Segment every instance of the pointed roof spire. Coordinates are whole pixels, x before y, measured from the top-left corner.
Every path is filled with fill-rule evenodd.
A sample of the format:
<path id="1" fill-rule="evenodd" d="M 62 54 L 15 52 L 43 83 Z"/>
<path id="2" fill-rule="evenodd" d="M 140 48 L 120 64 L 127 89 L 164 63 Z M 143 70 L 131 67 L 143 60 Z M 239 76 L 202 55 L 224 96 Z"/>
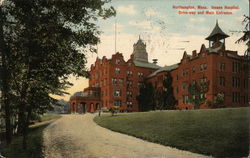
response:
<path id="1" fill-rule="evenodd" d="M 216 24 L 212 32 L 211 33 L 206 39 L 207 40 L 213 41 L 223 39 L 229 37 L 228 35 L 223 32 L 219 26 L 218 21 L 219 20 L 216 20 Z"/>

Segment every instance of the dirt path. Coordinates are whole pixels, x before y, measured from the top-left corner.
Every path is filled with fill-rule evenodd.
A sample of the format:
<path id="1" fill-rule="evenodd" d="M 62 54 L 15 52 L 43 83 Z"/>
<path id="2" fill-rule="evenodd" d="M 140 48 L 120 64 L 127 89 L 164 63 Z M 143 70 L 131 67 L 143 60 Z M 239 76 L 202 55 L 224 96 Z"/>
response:
<path id="1" fill-rule="evenodd" d="M 129 136 L 111 131 L 107 129 L 101 127 L 94 123 L 93 119 L 95 115 L 91 114 L 86 114 L 84 115 L 65 115 L 61 118 L 51 124 L 45 129 L 44 134 L 44 144 L 45 148 L 44 152 L 46 158 L 201 158 L 205 157 L 205 156 L 179 150 L 148 142 Z"/>

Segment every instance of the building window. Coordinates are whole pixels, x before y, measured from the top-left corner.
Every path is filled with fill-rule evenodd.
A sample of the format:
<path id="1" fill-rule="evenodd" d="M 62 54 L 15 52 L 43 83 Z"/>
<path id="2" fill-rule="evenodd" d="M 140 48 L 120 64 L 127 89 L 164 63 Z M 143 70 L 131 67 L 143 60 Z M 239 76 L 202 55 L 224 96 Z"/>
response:
<path id="1" fill-rule="evenodd" d="M 201 93 L 200 96 L 200 98 L 203 98 L 201 99 L 206 98 L 206 93 Z"/>
<path id="2" fill-rule="evenodd" d="M 119 79 L 119 85 L 122 86 L 123 84 L 123 79 Z"/>
<path id="3" fill-rule="evenodd" d="M 195 65 L 192 69 L 192 73 L 195 73 L 195 69 L 196 71 L 195 67 Z"/>
<path id="4" fill-rule="evenodd" d="M 119 89 L 115 89 L 114 92 L 114 96 L 118 97 L 121 96 L 121 90 Z"/>
<path id="5" fill-rule="evenodd" d="M 115 72 L 116 74 L 120 74 L 120 68 L 115 68 Z"/>
<path id="6" fill-rule="evenodd" d="M 127 98 L 132 98 L 132 92 L 131 91 L 127 91 Z"/>
<path id="7" fill-rule="evenodd" d="M 221 71 L 225 71 L 225 63 L 220 63 L 219 66 L 219 70 Z"/>
<path id="8" fill-rule="evenodd" d="M 225 77 L 219 77 L 219 85 L 224 87 L 225 85 Z"/>
<path id="9" fill-rule="evenodd" d="M 97 72 L 95 75 L 95 79 L 98 79 L 99 76 Z"/>
<path id="10" fill-rule="evenodd" d="M 137 85 L 139 89 L 140 88 L 141 88 L 143 84 L 140 82 L 139 81 Z"/>
<path id="11" fill-rule="evenodd" d="M 200 67 L 200 71 L 203 71 L 203 64 L 201 64 Z"/>
<path id="12" fill-rule="evenodd" d="M 183 70 L 182 75 L 184 77 L 188 75 L 188 70 Z"/>
<path id="13" fill-rule="evenodd" d="M 178 95 L 179 90 L 177 86 L 176 88 L 176 92 Z"/>
<path id="14" fill-rule="evenodd" d="M 232 72 L 234 73 L 238 73 L 240 69 L 240 64 L 237 62 L 233 62 L 232 65 Z"/>
<path id="15" fill-rule="evenodd" d="M 132 76 L 132 71 L 127 71 L 127 76 Z"/>
<path id="16" fill-rule="evenodd" d="M 235 103 L 240 103 L 240 93 L 238 92 L 233 92 L 232 95 L 232 102 Z"/>
<path id="17" fill-rule="evenodd" d="M 114 100 L 114 106 L 121 106 L 121 100 Z"/>
<path id="18" fill-rule="evenodd" d="M 117 83 L 117 79 L 116 78 L 112 78 L 112 85 L 116 85 Z"/>
<path id="19" fill-rule="evenodd" d="M 204 64 L 204 71 L 208 70 L 207 69 L 207 64 Z"/>
<path id="20" fill-rule="evenodd" d="M 187 84 L 187 82 L 182 82 L 182 87 L 183 91 L 186 91 L 188 89 Z"/>
<path id="21" fill-rule="evenodd" d="M 202 84 L 206 82 L 207 82 L 207 78 L 205 77 L 201 78 L 200 79 L 200 84 Z"/>
<path id="22" fill-rule="evenodd" d="M 138 77 L 143 77 L 143 73 L 139 72 L 138 73 Z"/>
<path id="23" fill-rule="evenodd" d="M 127 102 L 127 107 L 130 108 L 132 108 L 132 102 L 130 101 Z"/>
<path id="24" fill-rule="evenodd" d="M 176 75 L 176 80 L 178 80 L 178 75 Z"/>
<path id="25" fill-rule="evenodd" d="M 116 64 L 120 64 L 120 59 L 116 59 Z"/>
<path id="26" fill-rule="evenodd" d="M 182 95 L 182 103 L 184 104 L 188 104 L 188 96 Z"/>
<path id="27" fill-rule="evenodd" d="M 201 64 L 200 67 L 200 71 L 206 71 L 207 67 L 207 64 Z"/>
<path id="28" fill-rule="evenodd" d="M 239 88 L 240 86 L 240 79 L 237 77 L 232 77 L 232 87 L 235 88 Z"/>
<path id="29" fill-rule="evenodd" d="M 132 88 L 132 81 L 127 81 L 127 88 Z"/>

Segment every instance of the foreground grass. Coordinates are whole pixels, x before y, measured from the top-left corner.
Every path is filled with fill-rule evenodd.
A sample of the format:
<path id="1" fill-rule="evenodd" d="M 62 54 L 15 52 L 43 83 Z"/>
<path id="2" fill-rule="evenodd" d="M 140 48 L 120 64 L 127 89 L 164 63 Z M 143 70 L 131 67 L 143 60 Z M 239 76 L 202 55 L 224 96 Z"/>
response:
<path id="1" fill-rule="evenodd" d="M 48 122 L 44 122 L 38 123 L 38 125 L 33 126 L 30 128 L 29 129 L 29 133 L 27 141 L 27 149 L 25 150 L 22 149 L 22 136 L 14 136 L 11 144 L 8 146 L 7 146 L 4 141 L 3 144 L 0 145 L 3 147 L 0 147 L 1 151 L 0 153 L 5 157 L 10 158 L 41 158 L 45 157 L 43 155 L 42 149 L 43 151 L 43 130 L 48 126 L 50 122 L 47 121 L 54 119 L 57 119 L 61 117 L 60 115 L 56 115 L 50 114 L 48 115 L 44 115 L 41 117 L 41 121 L 46 121 Z"/>
<path id="2" fill-rule="evenodd" d="M 137 113 L 123 114 L 119 114 L 115 116 L 108 115 L 104 115 L 100 117 L 95 117 L 94 121 L 98 124 L 106 128 L 150 141 L 184 150 L 207 155 L 211 155 L 215 157 L 247 157 L 249 150 L 249 130 L 250 108 L 236 108 L 234 109 L 224 109 L 202 110 L 174 111 L 150 112 Z"/>

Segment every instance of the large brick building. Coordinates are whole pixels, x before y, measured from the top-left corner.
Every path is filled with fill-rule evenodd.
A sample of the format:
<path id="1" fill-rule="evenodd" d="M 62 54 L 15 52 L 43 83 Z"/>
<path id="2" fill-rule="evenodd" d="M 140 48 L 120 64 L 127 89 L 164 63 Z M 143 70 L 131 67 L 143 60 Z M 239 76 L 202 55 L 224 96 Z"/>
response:
<path id="1" fill-rule="evenodd" d="M 188 86 L 192 83 L 196 82 L 199 83 L 209 81 L 209 85 L 207 93 L 203 94 L 207 101 L 211 101 L 220 93 L 224 94 L 224 106 L 231 107 L 248 106 L 248 62 L 246 57 L 238 55 L 237 51 L 226 50 L 226 44 L 225 39 L 229 36 L 223 32 L 217 23 L 210 35 L 205 39 L 209 41 L 209 46 L 207 49 L 204 44 L 199 51 L 194 50 L 190 56 L 185 51 L 180 63 L 169 66 L 162 67 L 158 66 L 155 60 L 152 64 L 148 60 L 148 54 L 146 51 L 146 45 L 140 38 L 134 46 L 133 53 L 128 61 L 124 61 L 123 55 L 119 53 L 112 55 L 111 59 L 107 59 L 105 56 L 101 59 L 97 58 L 95 64 L 91 66 L 90 72 L 89 87 L 82 92 L 70 98 L 70 106 L 71 112 L 92 112 L 101 107 L 119 106 L 121 111 L 139 111 L 138 102 L 137 104 L 136 97 L 139 92 L 139 88 L 143 81 L 146 80 L 152 83 L 155 89 L 162 89 L 164 77 L 168 71 L 170 72 L 173 79 L 172 86 L 174 89 L 174 96 L 178 102 L 175 108 L 186 109 L 190 109 L 194 107 L 188 101 Z M 204 104 L 201 108 L 207 108 Z"/>

